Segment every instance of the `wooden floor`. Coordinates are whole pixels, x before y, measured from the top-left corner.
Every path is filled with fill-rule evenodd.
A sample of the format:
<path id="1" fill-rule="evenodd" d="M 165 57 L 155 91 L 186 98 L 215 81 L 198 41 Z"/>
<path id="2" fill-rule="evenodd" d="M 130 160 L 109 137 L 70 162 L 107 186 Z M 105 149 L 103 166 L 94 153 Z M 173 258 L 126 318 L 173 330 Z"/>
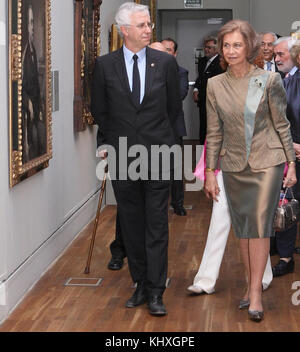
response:
<path id="1" fill-rule="evenodd" d="M 192 282 L 200 263 L 205 244 L 211 209 L 211 204 L 204 196 L 203 192 L 186 192 L 185 205 L 194 205 L 186 217 L 175 216 L 170 209 L 169 272 L 170 284 L 164 295 L 164 301 L 168 310 L 168 315 L 164 317 L 153 317 L 148 313 L 146 305 L 133 309 L 125 309 L 124 304 L 134 291 L 126 263 L 121 271 L 113 271 L 107 270 L 107 264 L 110 258 L 109 245 L 114 236 L 116 210 L 114 206 L 107 206 L 102 213 L 91 264 L 91 274 L 85 275 L 84 271 L 92 230 L 92 223 L 85 229 L 65 252 L 45 274 L 0 327 L 0 332 L 122 332 L 140 331 L 151 332 L 189 332 L 286 331 L 300 331 L 300 306 L 293 305 L 291 300 L 293 294 L 297 295 L 300 304 L 300 255 L 295 255 L 296 269 L 294 273 L 274 279 L 269 289 L 263 293 L 265 319 L 260 324 L 249 321 L 246 311 L 237 310 L 237 305 L 245 289 L 243 268 L 237 247 L 238 243 L 231 231 L 215 292 L 211 295 L 191 296 L 186 289 Z M 69 278 L 73 278 L 72 283 L 82 283 L 87 280 L 75 280 L 75 278 L 104 278 L 99 286 L 64 286 Z M 298 294 L 292 288 L 293 281 L 299 281 Z M 277 262 L 278 257 L 272 257 L 273 264 Z"/>

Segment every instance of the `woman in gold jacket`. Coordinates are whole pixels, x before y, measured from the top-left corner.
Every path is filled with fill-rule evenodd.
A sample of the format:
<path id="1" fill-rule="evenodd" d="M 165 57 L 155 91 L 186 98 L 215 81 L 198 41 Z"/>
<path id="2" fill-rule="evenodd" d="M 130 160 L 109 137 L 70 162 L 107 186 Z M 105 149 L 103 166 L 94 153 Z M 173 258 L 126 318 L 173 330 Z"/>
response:
<path id="1" fill-rule="evenodd" d="M 273 221 L 279 198 L 285 164 L 287 160 L 289 167 L 282 185 L 291 187 L 296 183 L 295 162 L 295 155 L 290 130 L 290 126 L 285 114 L 286 108 L 286 96 L 279 74 L 263 70 L 252 64 L 259 51 L 260 44 L 258 36 L 248 22 L 234 19 L 223 26 L 218 35 L 218 43 L 220 53 L 228 65 L 226 72 L 213 78 L 209 79 L 207 89 L 207 131 L 206 180 L 204 189 L 207 196 L 216 200 L 220 190 L 214 172 L 219 163 L 223 172 L 224 184 L 233 227 L 235 234 L 240 240 L 241 255 L 246 269 L 248 285 L 246 292 L 240 303 L 240 308 L 248 308 L 249 318 L 260 322 L 263 318 L 262 293 L 262 278 L 269 253 L 270 237 L 274 235 Z"/>

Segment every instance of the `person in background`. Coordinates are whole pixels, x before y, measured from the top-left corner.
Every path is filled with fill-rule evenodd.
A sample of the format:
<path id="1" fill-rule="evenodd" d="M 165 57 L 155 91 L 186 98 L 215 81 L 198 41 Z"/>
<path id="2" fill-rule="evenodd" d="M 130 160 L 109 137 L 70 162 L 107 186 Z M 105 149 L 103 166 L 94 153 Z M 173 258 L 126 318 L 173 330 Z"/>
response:
<path id="1" fill-rule="evenodd" d="M 262 280 L 268 258 L 270 243 L 270 237 L 274 235 L 273 224 L 274 215 L 278 204 L 285 163 L 287 160 L 288 166 L 287 175 L 283 182 L 285 186 L 292 186 L 296 183 L 295 156 L 290 131 L 290 125 L 286 117 L 286 97 L 280 75 L 269 71 L 265 71 L 252 64 L 260 49 L 259 37 L 248 22 L 240 20 L 232 20 L 225 24 L 218 33 L 218 41 L 219 51 L 224 58 L 228 65 L 227 71 L 208 80 L 207 91 L 207 114 L 208 118 L 206 164 L 205 174 L 206 178 L 204 188 L 207 197 L 217 200 L 220 190 L 215 174 L 219 161 L 223 175 L 224 185 L 234 232 L 239 239 L 241 255 L 246 269 L 248 281 L 247 288 L 242 301 L 248 301 L 248 314 L 250 319 L 258 322 L 262 320 L 264 315 L 262 300 Z"/>
<path id="2" fill-rule="evenodd" d="M 278 38 L 276 34 L 272 32 L 266 32 L 262 34 L 261 45 L 261 52 L 263 56 L 264 60 L 264 65 L 263 69 L 266 70 L 274 72 L 279 72 L 278 68 L 274 59 L 274 44 L 277 40 Z"/>
<path id="3" fill-rule="evenodd" d="M 198 76 L 195 82 L 193 93 L 193 99 L 195 103 L 197 103 L 199 110 L 199 119 L 200 123 L 199 132 L 200 145 L 204 145 L 206 136 L 207 125 L 206 102 L 206 93 L 207 83 L 208 79 L 217 75 L 223 72 L 223 71 L 220 65 L 220 57 L 217 51 L 217 38 L 210 36 L 203 39 L 204 49 L 204 57 L 201 57 L 198 62 Z"/>
<path id="4" fill-rule="evenodd" d="M 296 39 L 291 37 L 281 37 L 275 42 L 274 43 L 274 48 L 275 62 L 277 66 L 279 71 L 283 73 L 285 77 L 293 75 L 296 72 L 297 68 L 293 62 L 290 55 L 290 51 L 293 46 L 296 42 Z"/>
<path id="5" fill-rule="evenodd" d="M 179 180 L 172 180 L 171 191 L 171 204 L 173 208 L 176 215 L 183 216 L 187 214 L 186 210 L 184 207 L 184 186 L 183 177 Z M 184 68 L 178 64 L 179 81 L 180 87 L 180 96 L 182 103 L 188 93 L 189 87 L 188 75 L 188 71 Z M 175 124 L 176 133 L 178 138 L 177 144 L 182 148 L 183 144 L 183 136 L 187 135 L 184 117 L 184 112 L 182 107 L 177 117 Z M 176 58 L 178 53 L 178 46 L 177 42 L 173 39 L 168 37 L 161 41 L 161 43 L 169 54 L 170 54 Z"/>
<path id="6" fill-rule="evenodd" d="M 300 200 L 300 165 L 299 161 L 300 151 L 300 90 L 299 67 L 299 63 L 297 60 L 299 52 L 299 45 L 296 45 L 296 39 L 289 37 L 283 37 L 274 43 L 274 51 L 276 56 L 275 60 L 278 64 L 279 69 L 284 73 L 286 77 L 283 81 L 287 97 L 287 108 L 286 113 L 291 125 L 291 131 L 294 149 L 296 154 L 296 163 L 297 183 L 293 188 L 293 193 L 296 199 Z M 288 230 L 280 232 L 276 232 L 275 241 L 276 249 L 279 255 L 279 262 L 272 268 L 274 277 L 282 276 L 294 271 L 295 263 L 293 256 L 295 249 L 297 234 L 297 223 Z M 293 52 L 293 57 L 291 56 L 291 52 Z"/>

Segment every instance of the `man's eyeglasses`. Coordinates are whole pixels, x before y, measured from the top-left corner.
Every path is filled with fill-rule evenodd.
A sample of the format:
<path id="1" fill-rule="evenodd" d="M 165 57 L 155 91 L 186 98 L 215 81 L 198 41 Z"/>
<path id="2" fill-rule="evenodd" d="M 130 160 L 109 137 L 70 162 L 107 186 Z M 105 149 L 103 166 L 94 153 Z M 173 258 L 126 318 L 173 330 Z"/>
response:
<path id="1" fill-rule="evenodd" d="M 155 24 L 153 23 L 147 22 L 149 23 L 141 23 L 137 25 L 130 25 L 130 24 L 126 26 L 132 26 L 138 28 L 140 30 L 145 30 L 146 28 L 149 29 L 153 30 L 155 26 Z"/>
<path id="2" fill-rule="evenodd" d="M 211 46 L 207 45 L 203 48 L 208 49 L 210 49 L 208 50 L 215 48 L 215 46 Z"/>
<path id="3" fill-rule="evenodd" d="M 261 45 L 261 47 L 265 47 L 272 48 L 273 47 L 273 43 L 271 42 L 266 42 L 268 43 L 262 42 Z"/>

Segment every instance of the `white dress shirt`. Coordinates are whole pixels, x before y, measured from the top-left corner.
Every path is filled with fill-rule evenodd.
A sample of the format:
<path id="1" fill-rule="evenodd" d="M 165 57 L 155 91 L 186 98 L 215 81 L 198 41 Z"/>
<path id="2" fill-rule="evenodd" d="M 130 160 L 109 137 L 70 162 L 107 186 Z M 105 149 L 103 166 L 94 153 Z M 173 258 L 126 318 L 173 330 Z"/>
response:
<path id="1" fill-rule="evenodd" d="M 276 68 L 274 58 L 270 61 L 268 62 L 271 62 L 271 72 L 276 72 L 275 66 Z M 264 70 L 267 70 L 267 62 L 268 61 L 264 60 Z"/>

